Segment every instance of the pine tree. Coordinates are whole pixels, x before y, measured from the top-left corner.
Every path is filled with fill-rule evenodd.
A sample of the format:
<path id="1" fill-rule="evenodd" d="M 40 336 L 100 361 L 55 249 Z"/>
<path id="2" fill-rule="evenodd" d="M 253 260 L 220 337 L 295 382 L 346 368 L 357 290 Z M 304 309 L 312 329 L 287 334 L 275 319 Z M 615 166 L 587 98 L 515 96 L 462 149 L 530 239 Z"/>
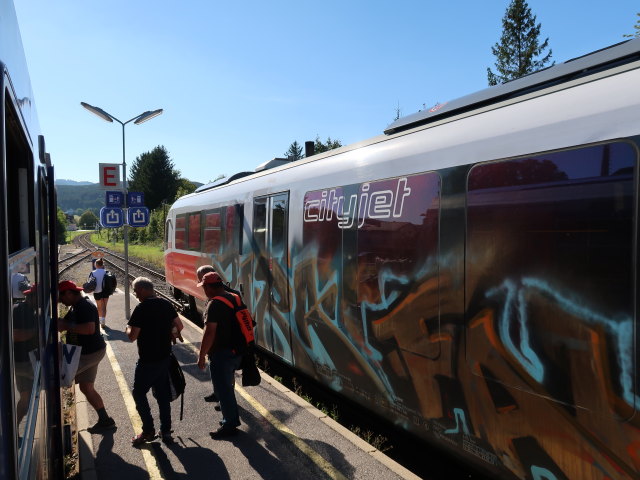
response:
<path id="1" fill-rule="evenodd" d="M 301 145 L 295 140 L 289 147 L 289 149 L 284 153 L 284 157 L 292 161 L 298 160 L 304 158 L 303 149 Z"/>
<path id="2" fill-rule="evenodd" d="M 487 67 L 488 82 L 490 86 L 507 82 L 544 68 L 550 61 L 553 52 L 549 49 L 547 54 L 541 57 L 544 50 L 548 48 L 548 37 L 540 44 L 539 40 L 541 24 L 536 22 L 536 16 L 532 14 L 526 0 L 512 0 L 507 9 L 502 21 L 503 31 L 499 42 L 492 47 L 492 52 L 496 58 L 495 67 L 499 73 L 495 74 Z M 555 63 L 551 62 L 550 66 Z"/>
<path id="3" fill-rule="evenodd" d="M 164 146 L 157 146 L 150 152 L 146 152 L 137 157 L 130 170 L 128 189 L 130 191 L 144 192 L 145 205 L 151 210 L 157 208 L 164 199 L 174 199 L 180 183 L 180 173 L 176 170 L 167 150 Z"/>
<path id="4" fill-rule="evenodd" d="M 320 139 L 318 134 L 315 140 L 314 149 L 314 154 L 325 152 L 334 149 L 342 147 L 342 144 L 340 140 L 332 140 L 331 137 L 327 137 L 327 141 L 323 143 Z"/>

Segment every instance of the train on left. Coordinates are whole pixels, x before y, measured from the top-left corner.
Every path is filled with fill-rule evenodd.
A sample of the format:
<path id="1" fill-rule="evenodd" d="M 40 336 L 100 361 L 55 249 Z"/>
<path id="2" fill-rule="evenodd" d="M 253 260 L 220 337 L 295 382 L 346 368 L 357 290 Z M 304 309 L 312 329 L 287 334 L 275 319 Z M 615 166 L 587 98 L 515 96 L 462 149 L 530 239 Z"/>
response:
<path id="1" fill-rule="evenodd" d="M 53 168 L 40 131 L 35 104 L 14 6 L 10 0 L 0 0 L 0 122 L 1 162 L 0 175 L 2 186 L 0 197 L 0 260 L 2 267 L 0 286 L 2 317 L 0 324 L 0 472 L 0 479 L 55 479 L 64 477 L 63 454 L 63 429 L 59 372 L 56 295 L 57 270 L 56 209 Z"/>

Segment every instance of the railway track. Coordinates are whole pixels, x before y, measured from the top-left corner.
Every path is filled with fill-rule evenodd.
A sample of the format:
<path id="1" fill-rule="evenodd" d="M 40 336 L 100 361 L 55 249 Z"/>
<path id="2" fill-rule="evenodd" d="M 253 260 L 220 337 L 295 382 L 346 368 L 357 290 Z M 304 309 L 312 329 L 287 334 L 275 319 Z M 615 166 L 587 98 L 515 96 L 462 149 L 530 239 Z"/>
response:
<path id="1" fill-rule="evenodd" d="M 70 257 L 65 258 L 62 262 L 67 262 L 70 258 L 79 258 L 59 271 L 61 273 L 71 268 L 84 260 L 94 252 L 99 251 L 104 254 L 103 260 L 120 273 L 118 276 L 119 287 L 122 287 L 125 270 L 125 261 L 124 257 L 112 252 L 107 248 L 94 245 L 90 240 L 90 233 L 77 236 L 73 239 L 73 243 L 84 250 Z M 184 313 L 188 309 L 188 305 L 178 301 L 173 298 L 166 284 L 166 278 L 164 274 L 129 258 L 128 264 L 129 276 L 128 281 L 130 282 L 134 279 L 141 276 L 149 278 L 154 284 L 155 291 L 157 295 L 168 300 L 178 309 Z"/>

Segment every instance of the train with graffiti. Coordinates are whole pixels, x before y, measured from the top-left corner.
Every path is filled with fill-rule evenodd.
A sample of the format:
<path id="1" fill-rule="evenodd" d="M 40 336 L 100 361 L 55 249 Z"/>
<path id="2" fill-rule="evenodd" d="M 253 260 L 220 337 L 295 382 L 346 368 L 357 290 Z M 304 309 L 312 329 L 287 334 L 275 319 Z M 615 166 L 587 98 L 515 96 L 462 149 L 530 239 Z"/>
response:
<path id="1" fill-rule="evenodd" d="M 280 158 L 205 187 L 174 202 L 167 219 L 166 276 L 175 294 L 196 305 L 205 298 L 196 285 L 195 269 L 209 263 L 232 285 L 241 290 L 257 321 L 256 336 L 260 348 L 380 416 L 500 478 L 560 480 L 638 478 L 640 466 L 637 309 L 638 225 L 638 166 L 640 142 L 640 39 L 634 39 L 397 120 L 376 138 L 290 162 Z"/>
<path id="2" fill-rule="evenodd" d="M 64 479 L 64 442 L 59 375 L 58 337 L 56 325 L 57 266 L 56 211 L 53 167 L 39 128 L 36 109 L 14 7 L 9 0 L 0 0 L 0 145 L 0 176 L 2 188 L 0 195 L 0 261 L 3 273 L 0 277 L 0 307 L 2 311 L 0 326 L 0 465 L 0 479 Z"/>

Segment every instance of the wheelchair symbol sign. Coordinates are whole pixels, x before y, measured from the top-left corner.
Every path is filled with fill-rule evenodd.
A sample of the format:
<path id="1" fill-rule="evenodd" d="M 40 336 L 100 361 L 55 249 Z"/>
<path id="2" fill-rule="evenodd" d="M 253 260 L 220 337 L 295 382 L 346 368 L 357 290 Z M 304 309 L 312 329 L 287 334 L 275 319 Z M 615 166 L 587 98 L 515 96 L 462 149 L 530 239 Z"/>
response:
<path id="1" fill-rule="evenodd" d="M 100 222 L 103 227 L 108 228 L 114 228 L 121 227 L 124 223 L 124 212 L 122 208 L 114 207 L 103 207 L 100 211 Z"/>
<path id="2" fill-rule="evenodd" d="M 146 207 L 139 206 L 141 207 L 130 207 L 128 210 L 128 224 L 132 227 L 146 227 L 149 223 L 149 209 Z"/>

